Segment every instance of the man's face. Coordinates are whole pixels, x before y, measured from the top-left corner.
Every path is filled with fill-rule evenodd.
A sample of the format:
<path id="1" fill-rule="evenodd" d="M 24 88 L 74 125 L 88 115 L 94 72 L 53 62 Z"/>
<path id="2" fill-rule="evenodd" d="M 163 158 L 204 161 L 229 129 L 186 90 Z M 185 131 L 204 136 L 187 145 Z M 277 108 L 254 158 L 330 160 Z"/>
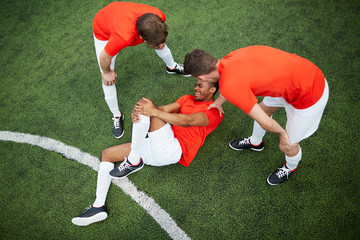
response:
<path id="1" fill-rule="evenodd" d="M 194 89 L 195 93 L 194 95 L 196 101 L 211 101 L 212 99 L 215 88 L 209 86 L 211 85 L 207 82 L 202 80 L 198 80 L 196 84 Z"/>

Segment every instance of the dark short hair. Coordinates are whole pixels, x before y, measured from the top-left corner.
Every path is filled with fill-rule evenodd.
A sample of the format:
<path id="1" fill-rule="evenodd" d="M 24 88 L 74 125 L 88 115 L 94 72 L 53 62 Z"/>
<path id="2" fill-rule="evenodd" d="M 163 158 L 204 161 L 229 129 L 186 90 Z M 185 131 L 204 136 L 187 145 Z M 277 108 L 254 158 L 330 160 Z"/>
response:
<path id="1" fill-rule="evenodd" d="M 155 14 L 151 13 L 146 13 L 139 17 L 136 23 L 137 30 L 140 35 L 146 42 L 155 47 L 159 46 L 161 44 L 166 42 L 166 39 L 168 35 L 168 26 L 164 23 L 160 17 Z"/>
<path id="2" fill-rule="evenodd" d="M 184 66 L 184 70 L 185 72 L 190 74 L 194 77 L 197 77 L 201 75 L 208 74 L 216 69 L 216 65 L 218 61 L 218 59 L 209 54 L 204 51 L 199 49 L 196 49 L 189 53 L 185 56 Z"/>
<path id="3" fill-rule="evenodd" d="M 206 81 L 209 85 L 211 87 L 215 87 L 216 89 L 216 91 L 215 91 L 213 96 L 216 96 L 214 95 L 218 92 L 219 88 L 219 83 L 217 82 L 212 82 Z"/>

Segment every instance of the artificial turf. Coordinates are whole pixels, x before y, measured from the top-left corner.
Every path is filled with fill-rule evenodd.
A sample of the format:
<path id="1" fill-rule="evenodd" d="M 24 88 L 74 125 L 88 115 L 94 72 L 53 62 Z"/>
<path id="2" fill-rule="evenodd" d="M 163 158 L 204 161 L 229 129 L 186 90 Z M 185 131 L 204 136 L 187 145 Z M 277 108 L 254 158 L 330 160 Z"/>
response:
<path id="1" fill-rule="evenodd" d="M 171 215 L 178 225 L 193 239 L 355 239 L 359 234 L 359 148 L 357 144 L 360 136 L 358 91 L 360 86 L 357 72 L 360 68 L 359 23 L 360 2 L 356 1 L 298 1 L 294 0 L 254 1 L 168 1 L 137 1 L 155 6 L 165 12 L 170 29 L 168 43 L 176 61 L 182 64 L 185 54 L 196 48 L 200 48 L 219 58 L 238 48 L 258 44 L 271 46 L 306 57 L 322 69 L 330 87 L 330 98 L 318 131 L 311 137 L 302 142 L 303 158 L 297 171 L 290 180 L 279 186 L 268 186 L 265 178 L 285 161 L 278 147 L 278 137 L 268 133 L 265 138 L 266 150 L 259 152 L 233 151 L 228 146 L 229 140 L 251 136 L 252 120 L 229 102 L 224 104 L 225 116 L 223 122 L 208 138 L 188 169 L 178 164 L 164 167 L 147 167 L 128 178 L 141 190 L 150 196 Z M 100 76 L 95 56 L 91 26 L 95 13 L 111 1 L 32 1 L 1 1 L 0 18 L 0 70 L 0 130 L 34 134 L 56 139 L 98 157 L 104 148 L 131 141 L 131 124 L 130 113 L 136 101 L 144 95 L 160 105 L 172 102 L 184 94 L 192 94 L 196 79 L 166 74 L 164 65 L 153 50 L 144 45 L 125 49 L 118 55 L 116 64 L 118 97 L 121 109 L 125 114 L 125 135 L 121 140 L 113 139 L 111 115 L 103 98 Z M 0 200 L 3 205 L 0 217 L 0 239 L 166 239 L 170 238 L 148 214 L 117 187 L 112 186 L 107 201 L 110 216 L 106 221 L 81 228 L 71 224 L 71 218 L 79 214 L 94 201 L 97 173 L 87 167 L 66 159 L 60 155 L 34 146 L 0 141 Z M 286 121 L 284 110 L 273 116 L 283 127 Z"/>

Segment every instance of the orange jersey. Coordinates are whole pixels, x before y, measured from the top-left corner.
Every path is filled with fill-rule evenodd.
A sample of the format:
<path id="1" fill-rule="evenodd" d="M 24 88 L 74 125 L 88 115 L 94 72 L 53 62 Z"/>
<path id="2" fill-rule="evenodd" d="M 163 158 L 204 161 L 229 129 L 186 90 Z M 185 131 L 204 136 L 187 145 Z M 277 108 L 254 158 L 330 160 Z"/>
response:
<path id="1" fill-rule="evenodd" d="M 99 11 L 96 15 L 93 22 L 93 31 L 96 38 L 103 41 L 109 41 L 105 47 L 105 52 L 110 55 L 114 56 L 125 47 L 137 45 L 144 42 L 138 33 L 136 26 L 137 19 L 142 15 L 148 13 L 152 13 L 157 15 L 165 22 L 166 18 L 164 13 L 158 9 L 154 7 L 142 4 L 127 2 L 113 2 L 108 5 Z"/>
<path id="2" fill-rule="evenodd" d="M 207 110 L 208 106 L 213 103 L 213 101 L 205 102 L 199 101 L 195 101 L 195 97 L 190 95 L 186 95 L 175 101 L 181 105 L 179 114 L 190 114 L 200 112 L 204 112 L 208 118 L 209 122 L 208 126 L 199 126 L 185 127 L 173 125 L 172 128 L 174 135 L 178 140 L 182 149 L 182 155 L 179 163 L 186 167 L 189 165 L 197 153 L 199 149 L 203 144 L 207 135 L 209 135 L 220 123 L 222 119 L 218 110 L 213 108 L 214 109 Z"/>
<path id="3" fill-rule="evenodd" d="M 291 54 L 281 50 L 265 46 L 250 46 L 232 52 L 220 60 L 218 68 L 220 75 L 219 85 L 221 94 L 230 102 L 240 108 L 248 115 L 254 106 L 258 101 L 256 96 L 260 96 L 283 97 L 289 104 L 298 109 L 304 109 L 309 107 L 316 103 L 321 97 L 323 93 L 325 85 L 324 77 L 322 72 L 318 67 L 308 60 L 294 54 Z"/>

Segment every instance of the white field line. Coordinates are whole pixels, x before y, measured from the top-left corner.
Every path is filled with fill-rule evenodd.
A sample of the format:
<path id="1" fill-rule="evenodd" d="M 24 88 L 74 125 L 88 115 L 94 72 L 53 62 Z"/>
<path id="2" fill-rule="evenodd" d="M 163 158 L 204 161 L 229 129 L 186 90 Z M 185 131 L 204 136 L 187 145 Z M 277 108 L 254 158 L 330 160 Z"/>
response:
<path id="1" fill-rule="evenodd" d="M 10 141 L 20 143 L 25 143 L 40 147 L 50 151 L 56 152 L 61 154 L 67 158 L 88 166 L 97 172 L 99 169 L 99 159 L 74 147 L 65 144 L 59 141 L 49 138 L 41 136 L 28 134 L 5 131 L 0 131 L 0 140 L 5 141 Z M 160 207 L 153 199 L 140 190 L 127 178 L 121 179 L 114 179 L 112 180 L 115 185 L 119 187 L 136 202 L 147 211 L 147 212 L 169 235 L 173 239 L 180 240 L 191 239 L 187 235 L 176 223 L 167 212 Z"/>

